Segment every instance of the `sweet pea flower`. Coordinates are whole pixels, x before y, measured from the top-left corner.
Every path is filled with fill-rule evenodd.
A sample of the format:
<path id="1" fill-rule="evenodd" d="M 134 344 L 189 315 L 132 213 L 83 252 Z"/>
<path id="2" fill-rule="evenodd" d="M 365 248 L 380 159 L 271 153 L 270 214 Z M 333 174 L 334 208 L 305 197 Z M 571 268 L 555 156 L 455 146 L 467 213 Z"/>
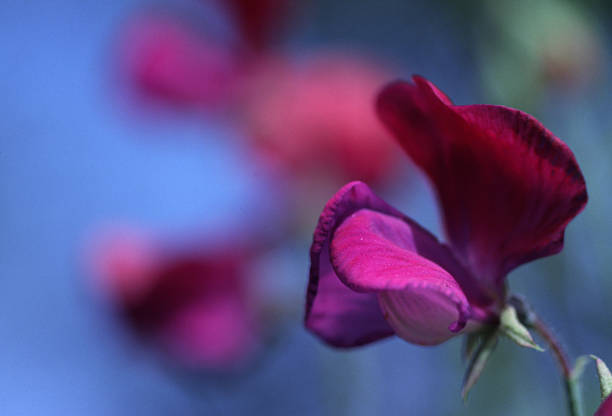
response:
<path id="1" fill-rule="evenodd" d="M 352 179 L 377 181 L 389 173 L 396 150 L 392 138 L 372 111 L 371 104 L 381 84 L 388 78 L 386 69 L 374 62 L 358 57 L 329 52 L 310 55 L 303 63 L 272 58 L 262 61 L 245 83 L 244 96 L 241 105 L 246 136 L 252 138 L 255 147 L 268 163 L 277 164 L 293 174 L 301 175 L 325 172 L 330 176 L 339 177 L 339 183 Z"/>
<path id="2" fill-rule="evenodd" d="M 249 255 L 248 250 L 235 245 L 226 245 L 173 249 L 162 248 L 137 233 L 122 231 L 103 239 L 95 248 L 94 259 L 99 285 L 117 308 L 122 321 L 141 338 L 151 343 L 183 365 L 195 368 L 219 371 L 236 369 L 246 362 L 256 351 L 260 340 L 256 301 L 252 296 L 245 268 Z"/>
<path id="3" fill-rule="evenodd" d="M 143 16 L 130 23 L 122 40 L 121 62 L 124 68 L 122 72 L 128 75 L 139 91 L 143 92 L 152 97 L 161 99 L 178 105 L 202 107 L 209 109 L 220 106 L 228 101 L 238 73 L 236 58 L 229 47 L 220 40 L 189 29 L 187 25 L 166 16 Z"/>
<path id="4" fill-rule="evenodd" d="M 505 275 L 521 264 L 562 250 L 565 226 L 583 209 L 587 201 L 586 185 L 578 165 L 570 149 L 530 115 L 507 107 L 487 105 L 456 106 L 433 83 L 415 75 L 413 83 L 397 81 L 384 88 L 377 100 L 378 115 L 418 167 L 422 169 L 436 190 L 448 241 L 443 243 L 412 220 L 375 195 L 363 182 L 346 184 L 325 206 L 316 227 L 310 253 L 311 262 L 306 304 L 305 326 L 332 346 L 349 347 L 365 344 L 394 334 L 409 342 L 422 345 L 439 344 L 462 332 L 477 331 L 484 323 L 496 323 L 506 300 Z"/>
<path id="5" fill-rule="evenodd" d="M 598 409 L 594 415 L 595 416 L 612 416 L 612 395 L 605 399 Z"/>

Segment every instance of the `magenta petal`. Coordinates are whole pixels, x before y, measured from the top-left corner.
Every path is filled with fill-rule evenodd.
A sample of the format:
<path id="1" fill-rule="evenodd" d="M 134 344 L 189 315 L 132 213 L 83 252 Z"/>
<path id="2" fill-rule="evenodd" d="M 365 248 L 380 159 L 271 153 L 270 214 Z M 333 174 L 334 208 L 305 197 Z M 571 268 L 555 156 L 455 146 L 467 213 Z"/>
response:
<path id="1" fill-rule="evenodd" d="M 394 330 L 389 325 L 382 314 L 377 291 L 366 293 L 356 282 L 343 277 L 344 284 L 331 266 L 329 255 L 330 243 L 334 251 L 334 261 L 338 270 L 345 270 L 341 262 L 338 246 L 341 242 L 334 237 L 334 232 L 346 222 L 353 223 L 352 215 L 364 209 L 373 214 L 380 213 L 383 217 L 405 224 L 397 228 L 398 237 L 410 240 L 418 253 L 432 262 L 422 259 L 441 273 L 450 272 L 458 281 L 469 281 L 466 277 L 467 272 L 459 265 L 448 248 L 440 243 L 433 236 L 375 195 L 363 182 L 353 182 L 344 186 L 325 206 L 314 234 L 311 250 L 311 264 L 306 306 L 305 326 L 331 345 L 348 347 L 368 343 L 393 334 Z M 464 295 L 457 304 L 463 313 L 466 303 Z M 450 286 L 455 290 L 459 285 L 451 278 Z M 454 318 L 457 322 L 457 306 L 453 308 Z M 445 327 L 444 335 L 452 336 Z M 427 342 L 426 338 L 418 340 L 422 343 Z M 407 340 L 409 335 L 402 334 Z"/>
<path id="2" fill-rule="evenodd" d="M 360 209 L 367 208 L 399 217 L 401 214 L 376 196 L 363 182 L 352 182 L 340 189 L 326 205 L 319 219 L 313 238 L 310 254 L 311 263 L 306 303 L 305 326 L 329 344 L 340 347 L 348 347 L 361 345 L 393 335 L 394 331 L 385 320 L 378 304 L 377 293 L 358 293 L 350 289 L 340 281 L 332 268 L 329 258 L 329 242 L 336 228 L 349 216 Z"/>
<path id="3" fill-rule="evenodd" d="M 340 279 L 354 291 L 377 293 L 386 319 L 398 335 L 410 342 L 425 345 L 439 344 L 455 335 L 448 328 L 458 331 L 464 327 L 470 314 L 470 307 L 467 299 L 457 282 L 450 273 L 430 259 L 445 259 L 448 250 L 421 228 L 396 217 L 363 208 L 345 220 L 336 230 L 331 245 L 332 263 Z"/>
<path id="4" fill-rule="evenodd" d="M 564 230 L 569 221 L 584 207 L 587 197 L 584 179 L 570 149 L 532 117 L 520 111 L 498 106 L 455 106 L 432 84 L 420 77 L 414 77 L 414 83 L 398 82 L 389 85 L 380 93 L 377 106 L 379 115 L 417 165 L 423 169 L 435 186 L 442 208 L 447 233 L 454 250 L 478 279 L 477 284 L 489 293 L 492 298 L 501 298 L 504 294 L 503 279 L 510 270 L 527 261 L 559 252 L 562 248 Z"/>
<path id="5" fill-rule="evenodd" d="M 602 403 L 594 415 L 595 416 L 612 416 L 612 395 L 611 395 Z"/>
<path id="6" fill-rule="evenodd" d="M 340 281 L 333 270 L 329 261 L 328 246 L 326 245 L 320 259 L 321 266 L 318 271 L 318 285 L 309 294 L 313 299 L 308 303 L 311 307 L 307 312 L 305 320 L 305 326 L 327 343 L 336 347 L 350 347 L 362 345 L 393 335 L 394 331 L 385 320 L 381 311 L 376 294 L 370 294 L 358 293 L 350 289 Z M 313 273 L 311 266 L 311 276 Z M 312 286 L 312 276 L 310 280 Z"/>
<path id="7" fill-rule="evenodd" d="M 243 364 L 254 352 L 258 344 L 257 328 L 255 320 L 244 301 L 238 294 L 227 293 L 205 298 L 196 303 L 187 304 L 168 319 L 164 327 L 160 329 L 159 333 L 161 340 L 175 357 L 179 358 L 186 364 L 199 367 L 220 370 L 233 368 Z"/>

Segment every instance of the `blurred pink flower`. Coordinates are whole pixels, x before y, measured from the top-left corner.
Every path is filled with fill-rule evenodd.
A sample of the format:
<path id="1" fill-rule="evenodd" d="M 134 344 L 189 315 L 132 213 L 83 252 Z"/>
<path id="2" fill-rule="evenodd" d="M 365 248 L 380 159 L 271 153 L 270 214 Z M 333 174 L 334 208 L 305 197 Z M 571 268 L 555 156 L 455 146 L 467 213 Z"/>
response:
<path id="1" fill-rule="evenodd" d="M 442 244 L 429 232 L 378 197 L 364 183 L 354 182 L 342 188 L 326 205 L 319 219 L 311 248 L 311 264 L 306 306 L 305 326 L 331 345 L 347 347 L 363 344 L 395 334 L 412 343 L 424 345 L 440 344 L 462 330 L 473 331 L 483 322 L 495 321 L 506 301 L 506 274 L 524 262 L 561 252 L 565 227 L 584 207 L 587 201 L 586 186 L 579 167 L 570 149 L 532 117 L 520 111 L 501 106 L 481 105 L 455 106 L 435 85 L 420 77 L 413 77 L 414 83 L 394 82 L 380 93 L 377 103 L 378 114 L 411 158 L 426 173 L 437 192 L 450 245 Z"/>
<path id="2" fill-rule="evenodd" d="M 323 173 L 336 176 L 343 180 L 358 179 L 376 181 L 389 172 L 393 155 L 397 153 L 392 139 L 375 116 L 372 103 L 379 88 L 388 77 L 386 70 L 365 60 L 329 53 L 307 58 L 303 65 L 276 59 L 262 60 L 252 75 L 245 83 L 242 107 L 247 136 L 252 138 L 258 150 L 272 162 L 280 164 L 294 173 Z"/>
<path id="3" fill-rule="evenodd" d="M 140 91 L 156 98 L 160 98 L 178 105 L 191 105 L 213 108 L 226 103 L 230 98 L 237 74 L 235 57 L 228 45 L 224 45 L 221 41 L 189 29 L 186 25 L 163 16 L 144 16 L 130 23 L 122 41 L 121 59 L 125 71 Z"/>
<path id="4" fill-rule="evenodd" d="M 250 255 L 248 250 L 238 245 L 219 245 L 169 250 L 156 246 L 149 240 L 132 232 L 123 231 L 102 240 L 95 250 L 94 259 L 100 286 L 107 294 L 118 309 L 122 320 L 136 333 L 143 338 L 150 341 L 185 365 L 199 368 L 217 370 L 235 369 L 245 362 L 257 349 L 260 339 L 257 301 L 249 287 L 248 277 L 245 267 Z"/>

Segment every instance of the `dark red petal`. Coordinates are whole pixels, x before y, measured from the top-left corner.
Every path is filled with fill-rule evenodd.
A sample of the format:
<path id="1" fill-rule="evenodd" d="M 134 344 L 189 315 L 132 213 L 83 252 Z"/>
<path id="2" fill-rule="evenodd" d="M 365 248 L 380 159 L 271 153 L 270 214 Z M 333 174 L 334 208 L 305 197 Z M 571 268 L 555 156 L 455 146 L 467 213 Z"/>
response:
<path id="1" fill-rule="evenodd" d="M 612 416 L 612 395 L 611 395 L 602 403 L 594 415 L 595 416 Z"/>
<path id="2" fill-rule="evenodd" d="M 306 303 L 305 326 L 331 345 L 347 347 L 365 344 L 392 335 L 394 332 L 385 320 L 380 308 L 376 293 L 358 293 L 341 282 L 330 264 L 329 253 L 330 242 L 336 229 L 351 215 L 362 209 L 378 212 L 405 221 L 421 238 L 421 243 L 437 254 L 436 262 L 455 275 L 461 276 L 463 271 L 447 248 L 439 244 L 435 238 L 378 197 L 362 182 L 352 182 L 343 187 L 326 205 L 319 219 L 318 225 L 315 231 L 310 253 L 311 257 L 310 276 Z M 441 250 L 433 250 L 437 246 Z"/>
<path id="3" fill-rule="evenodd" d="M 438 344 L 454 336 L 456 332 L 464 328 L 471 312 L 467 298 L 452 275 L 433 260 L 445 259 L 448 254 L 447 248 L 439 243 L 421 228 L 396 217 L 363 208 L 350 216 L 336 229 L 331 244 L 332 263 L 341 281 L 356 292 L 378 293 L 380 303 L 387 321 L 394 329 L 397 335 L 410 342 L 425 345 Z"/>
<path id="4" fill-rule="evenodd" d="M 275 33 L 285 21 L 285 17 L 287 10 L 291 3 L 286 0 L 219 0 L 225 4 L 233 15 L 245 43 L 255 50 L 260 50 L 266 47 Z"/>
<path id="5" fill-rule="evenodd" d="M 388 86 L 380 93 L 377 104 L 379 116 L 418 166 L 422 168 L 436 187 L 449 239 L 458 256 L 477 277 L 477 284 L 489 293 L 492 298 L 501 298 L 504 294 L 503 279 L 510 270 L 527 261 L 559 252 L 563 244 L 563 233 L 566 225 L 584 206 L 587 200 L 585 181 L 570 149 L 532 117 L 517 110 L 496 106 L 455 106 L 432 84 L 420 77 L 414 77 L 414 83 L 396 82 Z"/>

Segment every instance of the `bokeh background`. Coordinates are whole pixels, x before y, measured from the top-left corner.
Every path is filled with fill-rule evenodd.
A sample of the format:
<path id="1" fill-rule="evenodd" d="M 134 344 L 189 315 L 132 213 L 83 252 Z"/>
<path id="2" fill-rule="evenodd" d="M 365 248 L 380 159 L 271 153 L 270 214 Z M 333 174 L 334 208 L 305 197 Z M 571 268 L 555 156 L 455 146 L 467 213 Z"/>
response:
<path id="1" fill-rule="evenodd" d="M 303 329 L 301 322 L 307 276 L 309 239 L 321 208 L 333 192 L 337 180 L 292 179 L 254 154 L 249 139 L 233 117 L 140 95 L 122 63 L 126 29 L 134 18 L 154 12 L 188 27 L 201 27 L 232 40 L 231 20 L 217 2 L 192 0 L 158 1 L 5 1 L 0 14 L 1 76 L 0 221 L 0 413 L 4 415 L 209 415 L 371 415 L 375 414 L 464 415 L 521 415 L 564 414 L 564 392 L 552 357 L 502 343 L 465 404 L 459 396 L 463 370 L 458 338 L 435 348 L 416 347 L 394 338 L 348 352 L 331 349 Z M 564 252 L 522 267 L 510 275 L 510 289 L 525 295 L 544 318 L 551 323 L 573 357 L 592 352 L 612 363 L 612 280 L 609 273 L 612 229 L 610 183 L 612 154 L 611 9 L 602 1 L 480 2 L 380 0 L 306 0 L 289 15 L 282 15 L 283 29 L 272 41 L 274 52 L 304 63 L 318 50 L 365 57 L 388 70 L 390 80 L 418 73 L 433 81 L 458 104 L 483 103 L 510 105 L 532 113 L 572 148 L 586 178 L 590 200 L 584 212 L 568 227 Z M 246 234 L 255 228 L 271 239 L 250 269 L 275 316 L 263 347 L 246 367 L 224 373 L 181 369 L 136 338 L 117 317 L 115 307 L 92 281 L 90 246 L 100 232 L 117 227 L 139 228 L 160 240 Z M 372 186 L 391 203 L 435 233 L 442 235 L 435 198 L 424 178 L 398 150 L 398 160 L 389 161 L 391 174 Z M 598 404 L 598 387 L 592 366 L 584 375 L 585 405 L 592 412 Z"/>

